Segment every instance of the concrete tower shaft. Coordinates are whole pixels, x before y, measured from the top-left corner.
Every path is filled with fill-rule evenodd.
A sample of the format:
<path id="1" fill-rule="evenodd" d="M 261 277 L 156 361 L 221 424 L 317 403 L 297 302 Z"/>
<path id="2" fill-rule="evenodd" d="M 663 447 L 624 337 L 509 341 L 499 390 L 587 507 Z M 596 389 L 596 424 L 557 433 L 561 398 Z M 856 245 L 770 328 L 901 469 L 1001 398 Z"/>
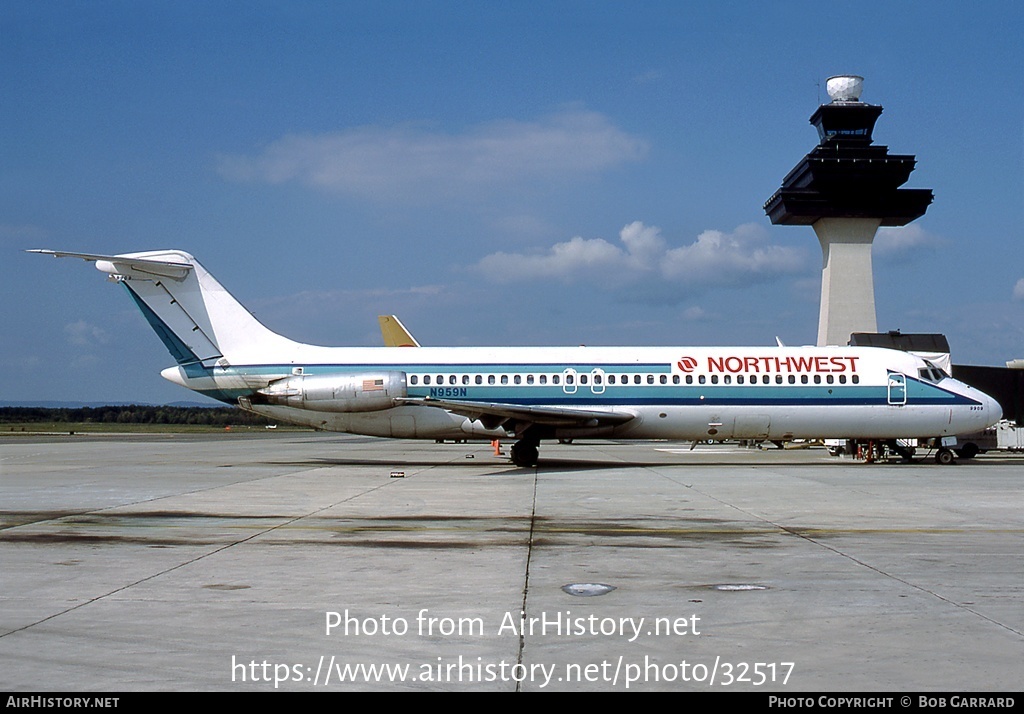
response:
<path id="1" fill-rule="evenodd" d="M 852 332 L 877 332 L 877 324 L 873 285 L 872 243 L 880 223 L 878 218 L 836 218 L 822 217 L 812 224 L 821 245 L 823 257 L 821 296 L 818 331 L 818 345 L 846 345 Z"/>

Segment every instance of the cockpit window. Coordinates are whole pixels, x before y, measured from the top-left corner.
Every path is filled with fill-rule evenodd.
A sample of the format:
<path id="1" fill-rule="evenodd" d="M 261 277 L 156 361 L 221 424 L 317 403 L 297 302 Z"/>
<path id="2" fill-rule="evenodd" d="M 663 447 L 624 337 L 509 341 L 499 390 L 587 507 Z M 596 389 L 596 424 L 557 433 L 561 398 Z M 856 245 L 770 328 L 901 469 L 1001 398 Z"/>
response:
<path id="1" fill-rule="evenodd" d="M 919 375 L 922 380 L 934 383 L 940 382 L 945 378 L 949 376 L 941 369 L 929 361 L 925 360 L 926 367 L 919 368 Z"/>
<path id="2" fill-rule="evenodd" d="M 933 363 L 925 359 L 925 369 L 918 370 L 923 379 L 927 379 L 931 382 L 940 382 L 944 379 L 949 376 L 945 370 L 940 369 Z M 926 372 L 929 374 L 926 376 Z"/>

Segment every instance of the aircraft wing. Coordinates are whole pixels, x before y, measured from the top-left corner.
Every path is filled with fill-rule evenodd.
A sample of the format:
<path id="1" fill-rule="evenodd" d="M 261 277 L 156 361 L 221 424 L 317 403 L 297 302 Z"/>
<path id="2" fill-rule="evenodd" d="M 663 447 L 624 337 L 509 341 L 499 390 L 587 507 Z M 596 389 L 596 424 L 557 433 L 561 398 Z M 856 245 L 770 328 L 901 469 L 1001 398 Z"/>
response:
<path id="1" fill-rule="evenodd" d="M 425 397 L 421 398 L 404 398 L 396 400 L 404 404 L 430 406 L 447 410 L 473 420 L 478 420 L 488 429 L 496 428 L 510 421 L 549 426 L 572 427 L 592 427 L 622 424 L 636 418 L 633 414 L 611 411 L 589 410 L 546 406 L 540 407 L 494 402 L 464 401 Z"/>

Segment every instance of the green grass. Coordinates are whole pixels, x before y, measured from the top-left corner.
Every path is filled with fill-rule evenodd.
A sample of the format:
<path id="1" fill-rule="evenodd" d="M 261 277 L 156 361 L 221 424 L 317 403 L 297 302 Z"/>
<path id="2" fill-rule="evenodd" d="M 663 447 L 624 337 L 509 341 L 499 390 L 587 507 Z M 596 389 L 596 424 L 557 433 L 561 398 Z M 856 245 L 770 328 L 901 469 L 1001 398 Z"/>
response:
<path id="1" fill-rule="evenodd" d="M 267 429 L 262 426 L 232 426 L 228 429 L 222 426 L 178 424 L 145 424 L 88 422 L 34 422 L 30 423 L 8 423 L 0 424 L 0 437 L 20 434 L 49 433 L 78 434 L 103 433 L 126 434 L 132 433 L 151 434 L 197 433 L 272 433 L 278 431 L 309 431 L 303 427 L 282 425 L 275 429 Z"/>

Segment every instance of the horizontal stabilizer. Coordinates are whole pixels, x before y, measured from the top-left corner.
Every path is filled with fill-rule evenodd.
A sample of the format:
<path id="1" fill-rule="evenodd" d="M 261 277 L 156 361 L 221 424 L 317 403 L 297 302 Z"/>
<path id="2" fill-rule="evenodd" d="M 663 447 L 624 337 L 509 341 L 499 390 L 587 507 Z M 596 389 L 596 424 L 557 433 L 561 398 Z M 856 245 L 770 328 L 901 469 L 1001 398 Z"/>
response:
<path id="1" fill-rule="evenodd" d="M 166 277 L 182 281 L 193 268 L 192 263 L 186 262 L 139 257 L 131 254 L 119 255 L 106 255 L 48 250 L 44 249 L 33 249 L 26 252 L 48 255 L 58 258 L 68 257 L 81 259 L 97 263 L 97 268 L 105 272 L 130 277 L 135 274 L 143 274 L 148 277 Z"/>

